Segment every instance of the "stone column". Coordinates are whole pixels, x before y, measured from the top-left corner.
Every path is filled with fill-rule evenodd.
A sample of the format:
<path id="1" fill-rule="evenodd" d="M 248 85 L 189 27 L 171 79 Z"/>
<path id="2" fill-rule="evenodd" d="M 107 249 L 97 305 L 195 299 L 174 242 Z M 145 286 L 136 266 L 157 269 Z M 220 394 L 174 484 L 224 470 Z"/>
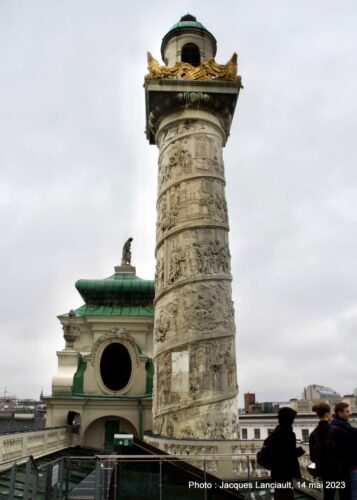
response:
<path id="1" fill-rule="evenodd" d="M 159 149 L 156 250 L 156 284 L 154 342 L 154 358 L 155 368 L 153 414 L 153 430 L 155 434 L 182 439 L 236 439 L 238 430 L 234 311 L 231 296 L 230 254 L 228 240 L 228 221 L 222 148 L 225 144 L 227 135 L 222 117 L 222 108 L 215 108 L 215 101 L 206 95 L 205 107 L 200 105 L 192 91 L 189 104 L 182 106 L 183 93 L 175 96 L 181 106 L 173 106 L 157 121 L 155 141 Z"/>

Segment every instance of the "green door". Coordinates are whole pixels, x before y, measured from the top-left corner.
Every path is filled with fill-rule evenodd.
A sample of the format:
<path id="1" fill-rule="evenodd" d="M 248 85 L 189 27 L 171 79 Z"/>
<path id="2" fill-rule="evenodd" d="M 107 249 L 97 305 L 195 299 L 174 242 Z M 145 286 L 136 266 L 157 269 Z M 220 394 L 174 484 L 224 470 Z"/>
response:
<path id="1" fill-rule="evenodd" d="M 119 432 L 119 428 L 120 428 L 119 424 L 119 420 L 106 420 L 105 423 L 105 427 L 104 446 L 105 448 L 109 448 L 113 447 L 114 443 L 114 434 L 120 433 Z"/>

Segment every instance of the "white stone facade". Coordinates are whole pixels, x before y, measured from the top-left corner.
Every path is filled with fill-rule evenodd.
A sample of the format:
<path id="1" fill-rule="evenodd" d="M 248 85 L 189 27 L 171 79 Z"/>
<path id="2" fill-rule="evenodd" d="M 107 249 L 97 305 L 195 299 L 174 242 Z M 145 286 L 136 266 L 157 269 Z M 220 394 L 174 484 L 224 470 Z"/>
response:
<path id="1" fill-rule="evenodd" d="M 262 440 L 266 439 L 271 431 L 278 425 L 278 419 L 276 414 L 258 414 L 254 415 L 240 415 L 240 441 Z M 308 438 L 311 433 L 318 425 L 318 419 L 314 413 L 307 413 L 303 414 L 298 414 L 295 418 L 293 428 L 297 440 L 304 442 L 308 442 Z M 357 416 L 355 415 L 349 420 L 352 425 L 356 426 L 357 422 Z"/>

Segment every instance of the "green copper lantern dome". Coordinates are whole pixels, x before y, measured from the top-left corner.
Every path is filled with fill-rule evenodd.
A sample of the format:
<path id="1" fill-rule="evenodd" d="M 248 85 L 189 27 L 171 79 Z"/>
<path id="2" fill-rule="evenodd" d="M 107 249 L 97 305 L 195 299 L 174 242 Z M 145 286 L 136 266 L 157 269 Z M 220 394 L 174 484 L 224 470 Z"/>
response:
<path id="1" fill-rule="evenodd" d="M 115 268 L 115 274 L 105 279 L 81 279 L 76 282 L 75 286 L 86 304 L 76 310 L 77 316 L 92 315 L 106 315 L 153 316 L 154 287 L 154 281 L 142 279 L 136 276 L 134 267 L 127 266 L 128 273 L 121 267 Z"/>
<path id="2" fill-rule="evenodd" d="M 188 13 L 188 14 L 185 15 L 181 17 L 180 21 L 173 26 L 170 31 L 177 28 L 183 28 L 187 27 L 194 28 L 203 29 L 207 31 L 203 24 L 197 21 L 196 17 Z"/>
<path id="3" fill-rule="evenodd" d="M 177 36 L 185 32 L 195 30 L 199 31 L 203 36 L 204 34 L 212 40 L 214 48 L 214 56 L 216 52 L 216 47 L 217 43 L 215 38 L 205 27 L 202 23 L 197 21 L 196 17 L 188 13 L 181 17 L 180 21 L 174 24 L 173 26 L 164 37 L 162 41 L 161 48 L 161 54 L 164 59 L 164 53 L 167 43 L 172 37 Z"/>

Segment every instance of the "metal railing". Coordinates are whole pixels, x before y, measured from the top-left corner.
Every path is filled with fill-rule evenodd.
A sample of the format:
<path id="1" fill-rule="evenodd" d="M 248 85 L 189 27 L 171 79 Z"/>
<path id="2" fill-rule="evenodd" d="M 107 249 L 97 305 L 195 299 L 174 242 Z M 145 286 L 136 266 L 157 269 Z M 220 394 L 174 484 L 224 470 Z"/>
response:
<path id="1" fill-rule="evenodd" d="M 14 463 L 7 473 L 9 500 L 20 497 L 26 500 L 69 500 L 73 497 L 85 497 L 97 500 L 114 500 L 128 497 L 133 498 L 166 500 L 170 498 L 183 499 L 221 500 L 223 498 L 236 498 L 253 491 L 261 491 L 261 484 L 266 484 L 270 472 L 257 465 L 255 455 L 246 453 L 234 455 L 202 455 L 198 456 L 180 455 L 100 455 L 89 457 L 63 457 L 38 467 L 30 457 L 25 464 Z M 312 483 L 312 477 L 303 471 L 303 475 Z M 4 473 L 2 473 L 2 484 L 4 484 Z M 304 462 L 308 462 L 305 456 Z"/>

